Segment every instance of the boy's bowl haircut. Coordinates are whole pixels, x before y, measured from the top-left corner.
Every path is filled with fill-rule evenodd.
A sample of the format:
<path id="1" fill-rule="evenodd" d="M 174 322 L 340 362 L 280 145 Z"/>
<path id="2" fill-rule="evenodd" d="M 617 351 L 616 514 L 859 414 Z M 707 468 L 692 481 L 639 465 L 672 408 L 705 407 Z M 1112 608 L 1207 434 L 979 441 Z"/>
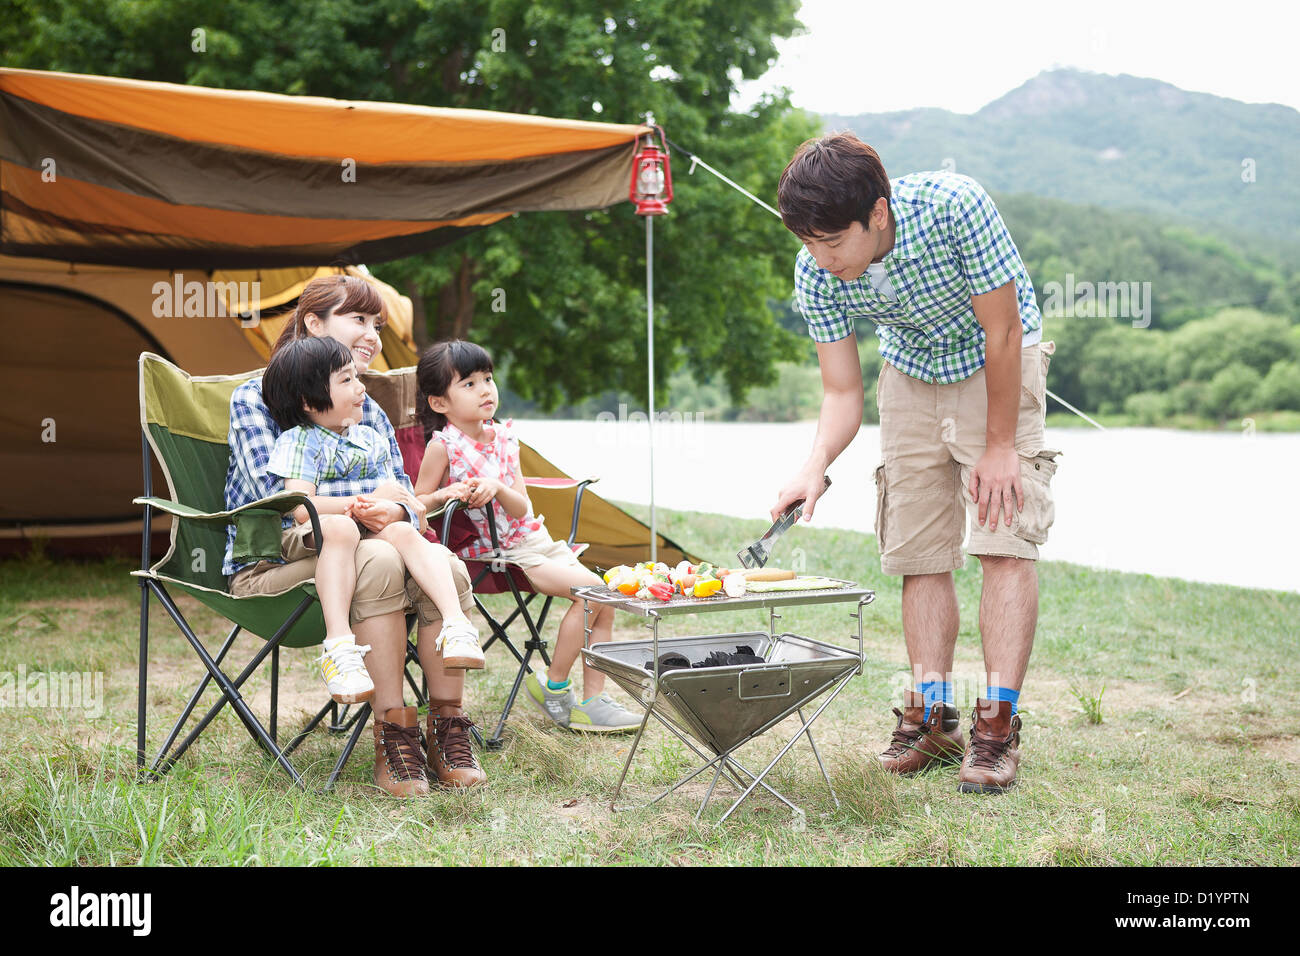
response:
<path id="1" fill-rule="evenodd" d="M 312 424 L 304 405 L 318 412 L 326 412 L 332 408 L 330 381 L 332 374 L 353 362 L 351 351 L 339 341 L 327 336 L 292 339 L 274 352 L 263 375 L 262 384 L 263 399 L 271 416 L 282 430 Z"/>

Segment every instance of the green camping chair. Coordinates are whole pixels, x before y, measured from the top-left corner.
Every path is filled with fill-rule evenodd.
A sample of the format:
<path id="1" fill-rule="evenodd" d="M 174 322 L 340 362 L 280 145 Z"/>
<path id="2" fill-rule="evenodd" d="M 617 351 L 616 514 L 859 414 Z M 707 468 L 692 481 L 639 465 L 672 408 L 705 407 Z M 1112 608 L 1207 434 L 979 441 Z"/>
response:
<path id="1" fill-rule="evenodd" d="M 317 543 L 321 533 L 316 511 L 304 495 L 282 492 L 234 511 L 225 511 L 224 485 L 229 459 L 228 435 L 230 397 L 237 386 L 257 374 L 194 377 L 159 356 L 145 352 L 138 359 L 145 493 L 134 501 L 144 507 L 141 568 L 133 573 L 141 585 L 137 765 L 142 778 L 167 772 L 229 702 L 251 736 L 299 786 L 306 786 L 288 756 L 326 716 L 333 732 L 352 732 L 324 788 L 331 789 L 366 726 L 370 710 L 368 703 L 350 715 L 331 699 L 283 750 L 277 744 L 279 648 L 319 645 L 325 627 L 314 584 L 310 580 L 282 594 L 232 597 L 221 569 L 229 524 L 236 524 L 236 553 L 251 559 L 279 556 L 281 516 L 302 503 L 307 507 Z M 151 596 L 161 604 L 207 670 L 146 772 L 146 694 L 148 674 L 149 605 Z M 176 605 L 169 590 L 185 592 L 234 624 L 216 655 L 212 655 Z M 271 656 L 270 729 L 260 723 L 240 693 L 240 687 Z M 232 678 L 220 666 L 242 629 L 267 641 L 239 673 Z M 150 526 L 155 509 L 173 516 L 169 550 L 158 560 L 152 561 Z M 178 746 L 176 740 L 211 682 L 220 688 L 221 697 Z M 151 452 L 161 466 L 171 498 L 152 496 Z M 426 695 L 406 676 L 422 706 Z M 408 644 L 408 661 L 415 650 Z"/>

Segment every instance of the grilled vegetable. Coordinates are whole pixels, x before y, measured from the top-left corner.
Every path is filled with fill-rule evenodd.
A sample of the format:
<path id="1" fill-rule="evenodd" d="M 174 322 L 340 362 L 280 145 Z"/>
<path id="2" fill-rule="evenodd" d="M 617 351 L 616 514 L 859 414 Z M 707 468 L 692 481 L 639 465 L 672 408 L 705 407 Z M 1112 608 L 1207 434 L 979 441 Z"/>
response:
<path id="1" fill-rule="evenodd" d="M 714 578 L 696 580 L 693 590 L 693 596 L 699 598 L 712 596 L 722 589 L 722 582 Z"/>

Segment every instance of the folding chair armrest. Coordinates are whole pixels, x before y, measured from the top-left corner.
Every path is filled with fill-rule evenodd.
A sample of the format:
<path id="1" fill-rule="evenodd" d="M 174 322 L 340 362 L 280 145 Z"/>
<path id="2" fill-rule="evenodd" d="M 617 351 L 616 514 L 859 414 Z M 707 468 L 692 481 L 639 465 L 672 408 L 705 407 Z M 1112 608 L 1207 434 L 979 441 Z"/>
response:
<path id="1" fill-rule="evenodd" d="M 566 541 L 571 548 L 576 539 L 582 500 L 586 487 L 600 479 L 594 477 L 580 480 L 569 478 L 542 478 L 525 476 L 525 486 L 552 489 L 576 489 L 570 529 Z"/>
<path id="2" fill-rule="evenodd" d="M 567 544 L 572 547 L 576 538 L 583 496 L 588 486 L 600 479 L 594 477 L 580 480 L 568 478 L 539 478 L 524 476 L 525 486 L 554 489 L 576 489 L 570 529 L 566 539 Z M 464 503 L 458 499 L 452 499 L 444 505 L 441 511 L 443 520 L 441 541 L 448 541 L 451 523 L 456 510 L 465 508 Z M 491 542 L 494 550 L 500 552 L 501 548 L 495 520 L 488 523 Z M 495 500 L 490 503 L 493 508 L 498 506 Z M 436 513 L 430 517 L 437 517 Z"/>
<path id="3" fill-rule="evenodd" d="M 439 513 L 442 517 L 442 526 L 439 540 L 445 544 L 450 540 L 451 523 L 455 514 L 458 509 L 463 509 L 463 502 L 458 499 L 453 498 L 444 504 Z"/>
<path id="4" fill-rule="evenodd" d="M 599 480 L 595 478 L 589 478 L 578 483 L 577 487 L 572 515 L 570 532 L 566 541 L 571 548 L 575 543 L 578 527 L 582 500 L 587 486 Z"/>
<path id="5" fill-rule="evenodd" d="M 298 492 L 279 492 L 273 495 L 228 511 L 214 512 L 204 512 L 185 504 L 154 496 L 134 498 L 133 503 L 156 509 L 185 520 L 224 527 L 234 522 L 240 514 L 254 509 L 276 511 L 283 515 L 301 505 L 306 508 L 313 532 L 317 553 L 322 539 L 318 512 L 308 496 Z"/>
<path id="6" fill-rule="evenodd" d="M 467 510 L 467 506 L 459 499 L 451 499 L 444 507 L 442 533 L 441 541 L 446 542 L 450 540 L 450 530 L 453 517 L 457 510 Z M 495 521 L 488 522 L 491 542 L 494 550 L 500 552 L 501 548 Z M 490 505 L 495 506 L 494 500 Z"/>

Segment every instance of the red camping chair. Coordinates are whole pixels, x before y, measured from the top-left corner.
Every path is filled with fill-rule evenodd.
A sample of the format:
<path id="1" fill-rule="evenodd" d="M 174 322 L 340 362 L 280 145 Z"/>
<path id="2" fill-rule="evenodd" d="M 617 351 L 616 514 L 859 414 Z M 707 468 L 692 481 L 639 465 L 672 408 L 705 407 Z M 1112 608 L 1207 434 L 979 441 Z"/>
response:
<path id="1" fill-rule="evenodd" d="M 549 668 L 548 643 L 541 634 L 554 599 L 547 595 L 535 619 L 529 609 L 538 596 L 521 567 L 500 556 L 500 546 L 494 522 L 489 527 L 495 554 L 464 559 L 470 571 L 475 605 L 488 624 L 492 635 L 482 646 L 485 652 L 498 641 L 511 652 L 519 664 L 509 695 L 492 734 L 485 742 L 489 749 L 501 747 L 504 728 L 530 667 L 530 660 L 535 652 Z M 530 491 L 573 492 L 572 516 L 566 543 L 579 556 L 587 546 L 575 544 L 583 496 L 586 487 L 596 480 L 553 477 L 526 477 L 525 484 Z M 444 511 L 440 532 L 434 532 L 432 524 L 428 536 L 456 552 L 478 537 L 462 502 L 452 500 Z M 418 476 L 426 445 L 420 425 L 410 425 L 397 430 L 398 443 L 403 455 L 403 464 L 408 476 Z M 504 620 L 497 620 L 482 601 L 479 595 L 511 593 L 516 606 Z M 528 633 L 523 652 L 512 641 L 508 629 L 521 619 Z"/>

